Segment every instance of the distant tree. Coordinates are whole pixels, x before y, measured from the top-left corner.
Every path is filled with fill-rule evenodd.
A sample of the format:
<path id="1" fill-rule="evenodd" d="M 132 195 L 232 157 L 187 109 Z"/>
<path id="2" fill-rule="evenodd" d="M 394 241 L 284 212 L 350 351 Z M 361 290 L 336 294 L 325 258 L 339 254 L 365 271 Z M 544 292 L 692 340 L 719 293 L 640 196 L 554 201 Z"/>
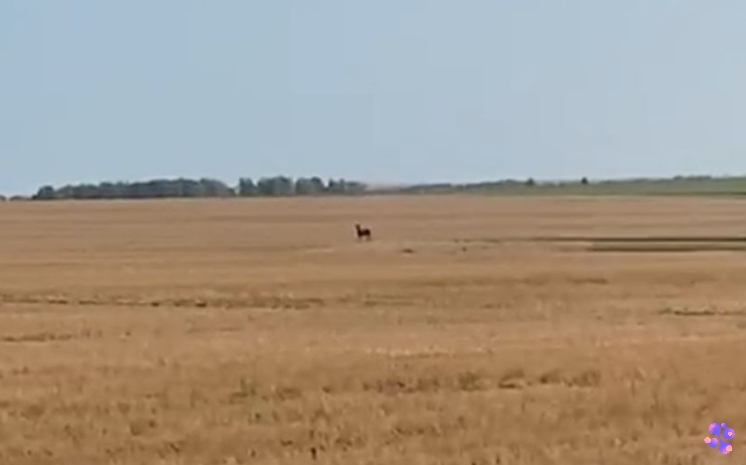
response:
<path id="1" fill-rule="evenodd" d="M 292 178 L 284 176 L 276 176 L 273 182 L 275 195 L 282 196 L 289 196 L 295 194 L 295 186 Z"/>
<path id="2" fill-rule="evenodd" d="M 312 187 L 313 192 L 318 193 L 322 193 L 325 191 L 326 187 L 324 184 L 323 180 L 320 178 L 315 176 L 310 179 L 310 183 Z"/>
<path id="3" fill-rule="evenodd" d="M 0 202 L 4 202 L 8 200 L 7 199 L 4 195 L 0 195 Z"/>
<path id="4" fill-rule="evenodd" d="M 115 199 L 121 196 L 122 192 L 121 193 L 120 185 L 114 183 L 108 182 L 104 182 L 99 185 L 98 190 L 99 190 L 98 197 L 104 199 Z"/>
<path id="5" fill-rule="evenodd" d="M 308 178 L 299 178 L 295 180 L 294 188 L 294 192 L 296 195 L 305 196 L 313 194 Z"/>
<path id="6" fill-rule="evenodd" d="M 61 188 L 56 190 L 56 197 L 59 199 L 72 199 L 72 186 L 64 186 Z"/>
<path id="7" fill-rule="evenodd" d="M 180 183 L 181 193 L 182 197 L 191 198 L 205 197 L 205 189 L 203 184 L 193 180 L 183 179 L 179 179 Z"/>
<path id="8" fill-rule="evenodd" d="M 583 177 L 581 180 L 581 184 L 584 185 L 588 185 L 589 183 L 588 179 L 587 177 Z"/>
<path id="9" fill-rule="evenodd" d="M 365 192 L 366 188 L 365 184 L 359 182 L 349 181 L 345 181 L 345 193 L 352 195 L 361 194 Z"/>
<path id="10" fill-rule="evenodd" d="M 260 178 L 257 183 L 257 188 L 259 195 L 264 196 L 269 196 L 273 195 L 273 183 L 272 179 L 268 178 Z"/>
<path id="11" fill-rule="evenodd" d="M 82 184 L 74 187 L 73 186 L 72 193 L 74 199 L 93 199 L 97 198 L 98 190 L 97 186 L 90 184 Z"/>
<path id="12" fill-rule="evenodd" d="M 238 194 L 239 196 L 246 197 L 255 196 L 259 194 L 259 190 L 258 190 L 257 186 L 251 178 L 241 178 L 239 181 Z"/>
<path id="13" fill-rule="evenodd" d="M 341 185 L 344 181 L 337 181 L 333 179 L 330 178 L 327 183 L 327 186 L 325 190 L 328 193 L 341 193 Z"/>
<path id="14" fill-rule="evenodd" d="M 289 196 L 294 194 L 294 184 L 292 179 L 284 176 L 277 176 L 270 178 L 262 178 L 257 183 L 257 187 L 260 195 L 267 196 Z"/>
<path id="15" fill-rule="evenodd" d="M 200 180 L 200 183 L 203 187 L 205 197 L 231 197 L 234 195 L 234 191 L 231 188 L 221 181 L 213 179 L 204 178 Z"/>
<path id="16" fill-rule="evenodd" d="M 47 185 L 40 188 L 37 193 L 32 196 L 32 199 L 37 200 L 51 200 L 56 198 L 56 193 L 54 187 Z"/>
<path id="17" fill-rule="evenodd" d="M 529 178 L 525 181 L 525 185 L 530 187 L 535 185 L 536 184 L 534 179 L 533 178 Z"/>
<path id="18" fill-rule="evenodd" d="M 324 193 L 325 187 L 322 180 L 317 177 L 312 178 L 298 178 L 295 182 L 295 195 L 318 195 Z"/>
<path id="19" fill-rule="evenodd" d="M 350 181 L 342 179 L 337 180 L 329 179 L 326 190 L 327 193 L 337 195 L 351 195 L 363 193 L 366 190 L 366 186 L 362 183 Z"/>

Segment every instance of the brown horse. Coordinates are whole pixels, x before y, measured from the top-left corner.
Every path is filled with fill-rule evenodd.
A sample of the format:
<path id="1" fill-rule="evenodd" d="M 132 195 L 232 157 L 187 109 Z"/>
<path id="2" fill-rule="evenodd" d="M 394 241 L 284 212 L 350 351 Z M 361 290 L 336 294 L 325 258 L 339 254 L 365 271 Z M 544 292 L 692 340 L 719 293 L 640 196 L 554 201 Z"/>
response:
<path id="1" fill-rule="evenodd" d="M 360 224 L 355 224 L 358 241 L 364 238 L 369 241 L 372 239 L 372 234 L 370 229 L 361 227 Z"/>

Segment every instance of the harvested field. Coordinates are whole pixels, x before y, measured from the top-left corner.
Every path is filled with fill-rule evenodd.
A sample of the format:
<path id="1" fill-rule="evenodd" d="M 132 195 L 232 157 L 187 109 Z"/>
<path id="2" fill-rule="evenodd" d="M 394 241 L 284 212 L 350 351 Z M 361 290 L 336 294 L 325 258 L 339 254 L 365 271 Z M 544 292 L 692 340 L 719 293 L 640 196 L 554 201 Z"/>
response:
<path id="1" fill-rule="evenodd" d="M 740 358 L 746 348 L 746 201 L 725 199 L 575 198 L 441 196 L 255 200 L 21 203 L 0 203 L 0 463 L 17 465 L 86 464 L 461 464 L 466 465 L 705 464 L 721 458 L 702 442 L 712 422 L 725 422 L 736 430 L 733 455 L 746 454 L 742 413 L 746 408 L 746 369 Z M 353 224 L 372 228 L 373 242 L 357 242 Z"/>

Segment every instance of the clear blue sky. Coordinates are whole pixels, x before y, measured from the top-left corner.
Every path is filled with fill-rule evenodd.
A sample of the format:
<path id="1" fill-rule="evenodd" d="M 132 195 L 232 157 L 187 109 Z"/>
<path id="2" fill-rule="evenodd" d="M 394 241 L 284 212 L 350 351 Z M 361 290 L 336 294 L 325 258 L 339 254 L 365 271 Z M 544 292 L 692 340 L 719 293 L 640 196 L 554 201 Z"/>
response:
<path id="1" fill-rule="evenodd" d="M 70 0 L 1 0 L 0 5 L 0 193 L 32 193 L 39 185 L 108 180 L 133 180 L 165 176 L 213 176 L 234 183 L 240 175 L 255 177 L 274 174 L 331 176 L 376 181 L 463 181 L 517 177 L 556 178 L 650 176 L 697 173 L 714 175 L 746 172 L 746 2 L 734 0 L 583 0 L 374 0 L 219 0 Z"/>

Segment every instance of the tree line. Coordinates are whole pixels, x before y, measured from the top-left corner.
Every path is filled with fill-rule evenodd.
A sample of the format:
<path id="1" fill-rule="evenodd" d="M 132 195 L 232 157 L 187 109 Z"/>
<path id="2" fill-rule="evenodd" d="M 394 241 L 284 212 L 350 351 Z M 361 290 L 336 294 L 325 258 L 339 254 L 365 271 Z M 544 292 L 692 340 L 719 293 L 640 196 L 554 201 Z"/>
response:
<path id="1" fill-rule="evenodd" d="M 87 200 L 104 199 L 132 199 L 179 198 L 274 197 L 324 195 L 353 195 L 363 193 L 366 189 L 365 184 L 353 181 L 329 179 L 326 183 L 319 177 L 293 179 L 284 175 L 258 179 L 256 182 L 250 178 L 240 178 L 238 186 L 232 187 L 221 181 L 215 179 L 203 178 L 198 180 L 181 178 L 177 179 L 158 179 L 141 182 L 104 182 L 97 184 L 66 185 L 58 188 L 48 185 L 40 187 L 30 200 L 54 200 L 77 199 Z"/>
<path id="2" fill-rule="evenodd" d="M 180 197 L 188 198 L 211 197 L 269 197 L 325 195 L 388 194 L 427 194 L 472 193 L 514 194 L 531 192 L 537 194 L 577 194 L 581 193 L 596 194 L 622 193 L 629 194 L 674 194 L 681 193 L 723 195 L 744 195 L 746 191 L 746 176 L 734 176 L 718 178 L 707 176 L 680 176 L 664 179 L 643 178 L 639 179 L 603 180 L 590 181 L 586 176 L 576 181 L 539 181 L 529 178 L 524 180 L 508 179 L 493 181 L 459 184 L 445 183 L 382 187 L 370 186 L 359 182 L 330 179 L 326 182 L 317 177 L 295 179 L 285 176 L 264 177 L 255 181 L 250 178 L 240 178 L 237 186 L 230 186 L 219 180 L 204 178 L 198 180 L 190 179 L 158 179 L 142 182 L 104 182 L 97 184 L 68 185 L 58 188 L 47 185 L 42 187 L 32 196 L 12 196 L 7 198 L 0 195 L 0 202 L 7 201 L 74 199 L 138 199 Z"/>

